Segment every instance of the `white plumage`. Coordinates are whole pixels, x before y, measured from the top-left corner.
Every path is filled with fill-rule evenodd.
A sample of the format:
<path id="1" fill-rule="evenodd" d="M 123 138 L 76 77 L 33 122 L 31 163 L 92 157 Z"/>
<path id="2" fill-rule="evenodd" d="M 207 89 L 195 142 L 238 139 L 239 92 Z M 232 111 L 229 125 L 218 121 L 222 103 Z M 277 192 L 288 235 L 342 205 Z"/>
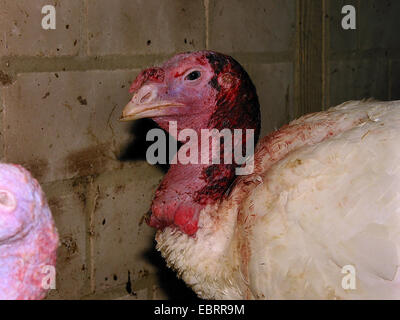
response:
<path id="1" fill-rule="evenodd" d="M 198 234 L 194 238 L 168 227 L 157 234 L 158 247 L 170 266 L 203 298 L 231 299 L 243 298 L 258 299 L 385 299 L 400 298 L 399 252 L 400 246 L 400 102 L 352 101 L 326 111 L 305 116 L 264 138 L 256 148 L 254 173 L 237 181 L 230 195 L 218 205 L 209 206 L 201 211 Z M 354 266 L 356 273 L 356 289 L 344 289 L 342 268 L 348 265 Z"/>

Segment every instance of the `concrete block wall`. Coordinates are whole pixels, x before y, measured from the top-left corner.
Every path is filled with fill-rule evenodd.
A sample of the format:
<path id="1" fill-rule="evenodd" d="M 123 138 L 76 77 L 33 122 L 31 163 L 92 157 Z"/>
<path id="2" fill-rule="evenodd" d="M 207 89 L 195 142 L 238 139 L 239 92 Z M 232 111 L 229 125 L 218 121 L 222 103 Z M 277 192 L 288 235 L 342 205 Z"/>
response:
<path id="1" fill-rule="evenodd" d="M 400 99 L 400 68 L 400 39 L 397 34 L 400 27 L 400 21 L 398 17 L 400 10 L 400 1 L 394 0 L 326 0 L 326 37 L 327 47 L 326 58 L 327 62 L 326 83 L 327 106 L 332 106 L 348 100 L 360 99 L 370 97 L 383 100 L 395 100 Z M 356 30 L 344 30 L 341 26 L 341 21 L 344 16 L 341 12 L 343 5 L 352 5 L 356 8 L 357 16 Z"/>
<path id="2" fill-rule="evenodd" d="M 162 0 L 0 0 L 0 156 L 2 161 L 22 164 L 30 170 L 44 188 L 60 234 L 57 271 L 57 289 L 50 292 L 49 299 L 147 299 L 188 298 L 193 296 L 166 266 L 153 247 L 154 231 L 143 222 L 142 216 L 148 210 L 154 191 L 163 175 L 163 171 L 146 163 L 140 155 L 140 144 L 136 141 L 144 138 L 149 122 L 122 123 L 118 121 L 122 108 L 130 98 L 128 89 L 131 82 L 142 68 L 157 64 L 178 52 L 208 48 L 230 54 L 245 66 L 257 86 L 262 108 L 262 135 L 284 124 L 294 116 L 293 108 L 296 7 L 296 0 Z M 56 30 L 43 30 L 41 26 L 41 8 L 49 3 L 55 6 L 57 21 Z"/>

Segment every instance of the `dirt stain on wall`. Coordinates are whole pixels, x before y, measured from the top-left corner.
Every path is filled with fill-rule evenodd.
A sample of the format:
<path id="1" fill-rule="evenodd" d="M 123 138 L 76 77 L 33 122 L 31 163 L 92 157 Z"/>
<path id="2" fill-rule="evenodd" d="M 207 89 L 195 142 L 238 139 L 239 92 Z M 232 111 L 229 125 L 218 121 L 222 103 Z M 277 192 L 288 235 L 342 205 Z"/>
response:
<path id="1" fill-rule="evenodd" d="M 66 168 L 68 172 L 78 176 L 86 176 L 96 174 L 100 172 L 104 171 L 108 160 L 111 157 L 107 155 L 110 148 L 108 144 L 104 144 L 91 147 L 72 153 L 66 157 L 65 164 L 66 162 Z"/>
<path id="2" fill-rule="evenodd" d="M 44 175 L 47 173 L 49 165 L 48 161 L 44 159 L 36 159 L 30 162 L 22 163 L 20 164 L 29 171 L 30 171 L 34 178 L 38 180 L 40 182 Z"/>
<path id="3" fill-rule="evenodd" d="M 3 85 L 8 85 L 12 84 L 12 80 L 11 76 L 5 73 L 1 70 L 0 71 L 0 83 Z"/>

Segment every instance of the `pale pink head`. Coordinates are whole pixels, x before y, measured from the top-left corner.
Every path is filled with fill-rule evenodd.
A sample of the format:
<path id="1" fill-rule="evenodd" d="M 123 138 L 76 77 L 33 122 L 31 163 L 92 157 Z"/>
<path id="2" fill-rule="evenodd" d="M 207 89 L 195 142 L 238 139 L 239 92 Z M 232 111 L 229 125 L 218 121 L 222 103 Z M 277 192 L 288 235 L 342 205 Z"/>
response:
<path id="1" fill-rule="evenodd" d="M 49 209 L 43 193 L 37 181 L 21 166 L 5 164 L 0 164 L 0 295 L 0 299 L 42 299 L 48 290 L 45 282 L 51 267 L 55 267 L 56 251 L 58 244 L 58 235 Z"/>

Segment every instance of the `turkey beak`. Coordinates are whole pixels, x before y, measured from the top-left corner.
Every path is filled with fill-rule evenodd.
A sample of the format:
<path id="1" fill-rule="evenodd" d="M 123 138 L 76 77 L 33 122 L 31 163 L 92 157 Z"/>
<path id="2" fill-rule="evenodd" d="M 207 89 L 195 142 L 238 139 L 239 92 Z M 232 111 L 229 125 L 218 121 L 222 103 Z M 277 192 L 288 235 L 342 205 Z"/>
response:
<path id="1" fill-rule="evenodd" d="M 158 86 L 154 84 L 149 84 L 151 85 L 146 85 L 139 89 L 134 95 L 129 103 L 124 107 L 120 121 L 129 121 L 144 118 L 150 118 L 164 116 L 169 115 L 171 108 L 176 107 L 180 107 L 184 106 L 183 104 L 161 100 L 158 96 Z"/>

